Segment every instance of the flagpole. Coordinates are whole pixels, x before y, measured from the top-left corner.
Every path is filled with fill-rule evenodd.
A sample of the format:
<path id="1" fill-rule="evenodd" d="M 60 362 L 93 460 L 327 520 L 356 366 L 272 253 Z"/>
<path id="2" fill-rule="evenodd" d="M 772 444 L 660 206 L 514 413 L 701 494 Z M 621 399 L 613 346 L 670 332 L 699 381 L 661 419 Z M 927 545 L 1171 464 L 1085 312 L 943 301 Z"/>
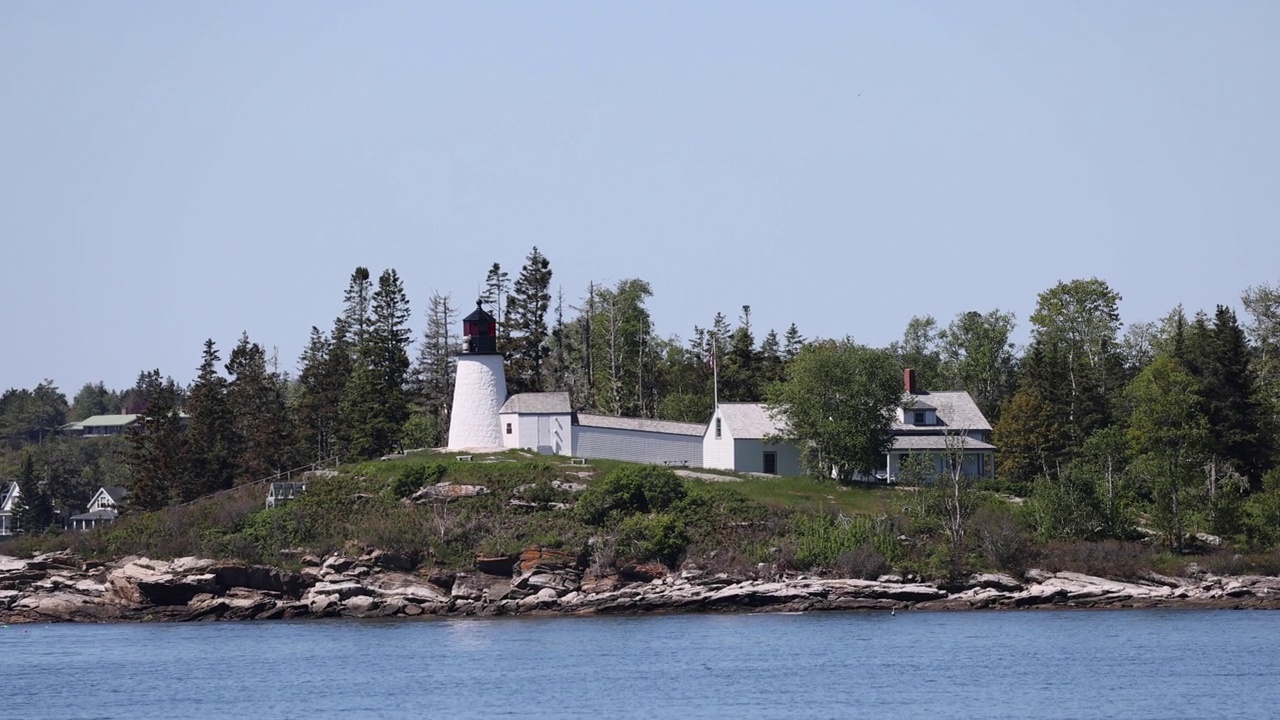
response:
<path id="1" fill-rule="evenodd" d="M 712 357 L 713 377 L 713 400 L 714 406 L 713 411 L 718 411 L 718 360 L 717 362 L 718 351 L 716 341 L 716 337 L 713 333 L 712 337 L 713 349 Z"/>

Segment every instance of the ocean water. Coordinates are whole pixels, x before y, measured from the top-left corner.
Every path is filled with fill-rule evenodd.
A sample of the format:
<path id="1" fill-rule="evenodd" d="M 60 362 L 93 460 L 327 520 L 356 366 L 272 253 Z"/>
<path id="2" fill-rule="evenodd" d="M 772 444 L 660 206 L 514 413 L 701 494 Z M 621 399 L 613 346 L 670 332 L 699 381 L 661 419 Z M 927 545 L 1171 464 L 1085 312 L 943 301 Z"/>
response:
<path id="1" fill-rule="evenodd" d="M 8 626 L 0 629 L 0 717 L 11 718 L 521 718 L 920 718 L 1280 718 L 1280 611 L 1121 611 L 927 612 L 470 619 L 356 620 L 237 623 Z"/>

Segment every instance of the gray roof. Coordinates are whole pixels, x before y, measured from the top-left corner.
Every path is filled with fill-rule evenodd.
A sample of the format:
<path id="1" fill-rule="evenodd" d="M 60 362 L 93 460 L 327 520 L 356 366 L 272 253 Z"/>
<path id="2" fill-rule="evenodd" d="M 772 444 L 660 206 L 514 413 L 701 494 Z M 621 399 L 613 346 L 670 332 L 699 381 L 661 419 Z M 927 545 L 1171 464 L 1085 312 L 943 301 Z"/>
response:
<path id="1" fill-rule="evenodd" d="M 718 412 L 724 423 L 730 436 L 735 439 L 762 439 L 782 435 L 786 426 L 785 420 L 772 412 L 762 403 L 721 403 Z"/>
<path id="2" fill-rule="evenodd" d="M 78 520 L 100 520 L 104 519 L 113 520 L 117 518 L 119 514 L 117 510 L 108 508 L 85 513 L 68 518 L 73 521 Z"/>
<path id="3" fill-rule="evenodd" d="M 620 417 L 579 413 L 577 417 L 577 424 L 581 426 L 691 436 L 703 436 L 706 427 L 704 424 L 648 419 Z"/>
<path id="4" fill-rule="evenodd" d="M 903 435 L 894 437 L 892 449 L 896 451 L 940 451 L 948 449 L 947 442 L 948 436 L 939 434 L 931 435 Z M 995 446 L 964 435 L 951 435 L 955 442 L 960 442 L 964 450 L 996 450 Z"/>
<path id="5" fill-rule="evenodd" d="M 103 486 L 100 489 L 107 494 L 114 503 L 121 504 L 129 492 L 124 488 L 115 486 Z"/>
<path id="6" fill-rule="evenodd" d="M 92 416 L 72 425 L 80 427 L 113 427 L 126 426 L 135 422 L 140 415 L 134 414 L 111 414 L 107 415 L 98 415 Z"/>
<path id="7" fill-rule="evenodd" d="M 911 403 L 926 403 L 935 408 L 938 424 L 933 428 L 948 428 L 960 430 L 977 430 L 988 431 L 992 429 L 989 423 L 969 394 L 964 391 L 939 391 L 918 393 L 909 397 L 903 406 L 912 407 Z M 922 430 L 920 426 L 894 422 L 893 431 L 914 430 Z"/>
<path id="8" fill-rule="evenodd" d="M 500 411 L 501 414 L 515 413 L 524 414 L 567 414 L 572 411 L 568 392 L 538 392 L 516 394 L 507 399 Z"/>

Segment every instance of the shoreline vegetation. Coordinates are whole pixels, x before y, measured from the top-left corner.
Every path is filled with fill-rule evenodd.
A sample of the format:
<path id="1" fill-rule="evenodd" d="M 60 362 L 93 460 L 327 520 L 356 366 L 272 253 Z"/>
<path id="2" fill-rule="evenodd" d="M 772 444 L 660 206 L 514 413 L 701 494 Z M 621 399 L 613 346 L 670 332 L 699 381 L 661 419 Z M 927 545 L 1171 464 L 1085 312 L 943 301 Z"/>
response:
<path id="1" fill-rule="evenodd" d="M 768 478 L 698 471 L 682 477 L 671 469 L 614 462 L 560 464 L 517 451 L 474 456 L 471 462 L 423 450 L 401 457 L 306 474 L 307 491 L 282 507 L 263 508 L 264 485 L 243 486 L 184 505 L 128 516 L 90 532 L 23 536 L 0 545 L 0 620 L 6 623 L 276 619 L 318 617 L 481 616 L 674 612 L 763 612 L 1060 608 L 1280 608 L 1280 578 L 1274 577 L 1275 555 L 1242 556 L 1200 543 L 1201 554 L 1170 553 L 1157 542 L 1036 543 L 1019 522 L 1020 499 L 977 486 L 960 498 L 970 509 L 958 543 L 943 525 L 948 487 L 847 487 L 804 478 Z"/>
<path id="2" fill-rule="evenodd" d="M 190 558 L 200 567 L 266 568 L 308 581 L 287 591 L 207 577 L 189 599 L 221 607 L 242 591 L 279 593 L 268 608 L 208 610 L 215 616 L 299 613 L 306 592 L 308 614 L 386 612 L 381 587 L 320 592 L 341 579 L 308 578 L 330 558 L 357 560 L 376 551 L 400 558 L 401 582 L 436 588 L 424 597 L 452 612 L 481 600 L 496 613 L 527 606 L 578 607 L 564 598 L 597 598 L 596 583 L 682 588 L 690 607 L 813 607 L 866 602 L 960 603 L 983 589 L 1011 596 L 972 602 L 989 605 L 1149 602 L 1271 603 L 1269 577 L 1280 575 L 1280 286 L 1248 287 L 1239 299 L 1247 320 L 1228 305 L 1190 314 L 1179 305 L 1157 322 L 1120 322 L 1120 294 L 1098 277 L 1059 282 L 1037 297 L 1025 348 L 1012 343 L 1015 317 L 1001 310 L 961 312 L 945 326 L 929 316 L 911 318 L 901 339 L 883 347 L 769 331 L 759 341 L 746 305 L 736 326 L 720 314 L 686 340 L 658 335 L 644 306 L 653 289 L 638 277 L 588 287 L 584 304 L 550 292 L 551 262 L 534 247 L 514 280 L 495 262 L 479 303 L 494 311 L 510 393 L 566 390 L 574 412 L 707 423 L 718 402 L 763 402 L 787 420 L 786 441 L 800 450 L 802 477 L 759 476 L 544 456 L 525 451 L 405 452 L 442 445 L 450 421 L 460 304 L 433 294 L 415 362 L 408 298 L 397 271 L 355 268 L 330 332 L 315 326 L 294 375 L 245 334 L 223 358 L 213 338 L 205 342 L 196 379 L 184 387 L 154 368 L 123 393 L 89 383 L 69 402 L 52 381 L 0 393 L 0 480 L 5 480 L 0 532 L 20 533 L 0 546 L 14 567 L 0 583 L 5 613 L 32 612 L 59 597 L 77 607 L 168 608 L 135 583 L 99 590 L 117 573 L 174 574 L 130 560 Z M 907 452 L 896 469 L 887 461 L 899 412 L 918 399 L 898 378 L 915 376 L 921 389 L 964 391 L 976 402 L 995 449 L 994 478 L 967 475 L 962 445 Z M 555 586 L 522 585 L 515 560 L 530 549 L 569 557 Z M 64 550 L 83 561 L 58 571 L 32 567 L 32 559 Z M 493 592 L 455 597 L 477 574 L 499 578 Z M 265 507 L 267 483 L 288 479 L 307 488 L 282 488 L 281 506 Z M 86 533 L 61 529 L 101 519 L 119 509 L 119 519 Z M 932 587 L 925 598 L 901 599 L 901 586 Z M 107 496 L 123 504 L 83 513 L 93 499 Z M 741 582 L 773 587 L 785 601 L 777 603 Z M 310 465 L 327 469 L 285 478 L 282 469 Z M 973 579 L 999 575 L 1004 591 Z M 885 484 L 859 484 L 884 469 Z M 337 599 L 312 608 L 316 593 Z M 1081 581 L 1094 589 L 1057 588 Z"/>

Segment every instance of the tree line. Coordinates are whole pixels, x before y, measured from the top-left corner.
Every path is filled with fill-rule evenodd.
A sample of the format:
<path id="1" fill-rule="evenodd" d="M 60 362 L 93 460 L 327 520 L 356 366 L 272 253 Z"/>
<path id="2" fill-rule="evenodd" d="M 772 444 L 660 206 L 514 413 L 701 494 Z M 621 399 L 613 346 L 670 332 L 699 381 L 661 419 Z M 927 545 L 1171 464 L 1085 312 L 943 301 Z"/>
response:
<path id="1" fill-rule="evenodd" d="M 721 401 L 774 401 L 815 395 L 798 389 L 823 377 L 814 358 L 860 355 L 845 371 L 874 375 L 858 393 L 891 397 L 889 374 L 910 366 L 925 390 L 967 390 L 995 427 L 999 484 L 1031 499 L 1043 537 L 1130 537 L 1143 522 L 1178 537 L 1191 526 L 1236 536 L 1250 531 L 1263 543 L 1256 521 L 1277 463 L 1277 420 L 1280 416 L 1280 288 L 1267 285 L 1246 290 L 1241 302 L 1249 317 L 1243 324 L 1228 304 L 1190 315 L 1180 307 L 1154 322 L 1120 323 L 1119 294 L 1099 278 L 1063 281 L 1039 294 L 1025 348 L 1013 342 L 1017 319 L 1002 309 L 960 312 L 944 325 L 929 316 L 911 318 L 901 339 L 877 349 L 846 340 L 807 339 L 796 326 L 759 331 L 746 304 L 732 323 L 722 312 L 693 328 L 686 339 L 658 334 L 647 308 L 653 287 L 640 277 L 589 285 L 579 294 L 553 293 L 551 261 L 534 246 L 513 278 L 497 261 L 488 268 L 480 301 L 498 320 L 510 392 L 568 390 L 578 411 L 699 422 L 710 419 L 716 394 Z M 0 395 L 0 474 L 26 481 L 53 506 L 81 506 L 98 483 L 127 485 L 135 508 L 158 508 L 315 461 L 369 459 L 405 448 L 442 445 L 447 433 L 460 317 L 470 304 L 439 292 L 430 294 L 415 342 L 414 318 L 398 272 L 357 267 L 348 279 L 339 316 L 328 327 L 314 326 L 294 372 L 282 370 L 275 354 L 243 334 L 225 357 L 212 339 L 205 341 L 196 379 L 184 388 L 157 370 L 143 371 L 134 387 L 120 392 L 87 383 L 69 402 L 51 381 Z M 107 412 L 141 413 L 138 429 L 115 441 L 71 444 L 57 432 L 65 422 Z M 823 426 L 818 412 L 813 428 L 869 465 L 884 435 L 854 448 L 842 430 Z"/>

